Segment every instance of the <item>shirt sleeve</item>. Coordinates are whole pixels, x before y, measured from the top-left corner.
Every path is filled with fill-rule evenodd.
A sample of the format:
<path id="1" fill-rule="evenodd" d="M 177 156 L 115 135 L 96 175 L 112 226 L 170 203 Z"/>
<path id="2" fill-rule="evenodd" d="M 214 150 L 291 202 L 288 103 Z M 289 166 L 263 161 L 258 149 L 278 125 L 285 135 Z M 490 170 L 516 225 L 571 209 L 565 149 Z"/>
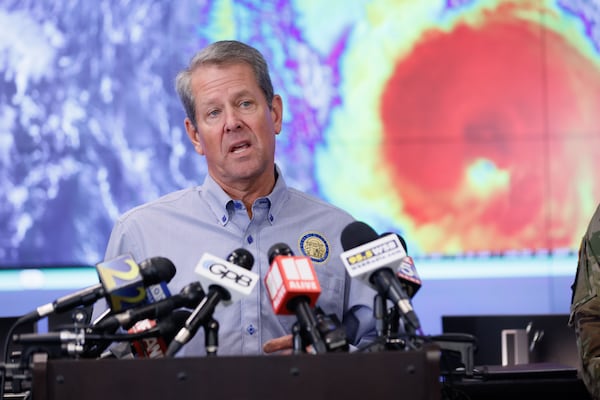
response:
<path id="1" fill-rule="evenodd" d="M 126 228 L 122 221 L 118 220 L 113 227 L 105 253 L 104 260 L 109 260 L 124 254 L 131 254 L 135 260 L 139 262 L 141 260 L 135 256 L 136 249 L 131 240 L 126 240 L 132 236 L 130 235 L 126 235 Z M 108 308 L 105 300 L 100 300 L 93 305 L 92 321 L 95 321 L 105 313 Z"/>
<path id="2" fill-rule="evenodd" d="M 114 226 L 109 239 L 105 253 L 105 260 L 111 259 L 124 254 L 131 254 L 138 263 L 142 260 L 139 248 L 136 244 L 133 235 L 127 228 L 126 224 L 120 219 L 118 219 Z"/>
<path id="3" fill-rule="evenodd" d="M 343 317 L 343 324 L 351 346 L 353 346 L 353 350 L 360 348 L 364 348 L 375 341 L 376 337 L 375 320 L 373 317 L 372 301 L 376 292 L 365 285 L 361 282 L 356 281 L 352 282 L 348 277 L 348 286 L 351 288 L 348 296 L 350 303 Z"/>

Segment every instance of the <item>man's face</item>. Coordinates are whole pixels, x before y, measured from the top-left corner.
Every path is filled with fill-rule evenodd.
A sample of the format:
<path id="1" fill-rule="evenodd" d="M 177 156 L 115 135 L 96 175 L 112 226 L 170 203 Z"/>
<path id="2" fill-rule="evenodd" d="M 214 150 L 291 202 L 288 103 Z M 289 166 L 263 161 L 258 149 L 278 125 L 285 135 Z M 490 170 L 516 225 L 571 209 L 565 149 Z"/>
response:
<path id="1" fill-rule="evenodd" d="M 282 102 L 280 96 L 275 95 L 271 110 L 255 78 L 252 68 L 244 63 L 223 66 L 209 65 L 197 68 L 192 75 L 192 88 L 196 104 L 196 112 L 197 127 L 193 126 L 190 120 L 186 119 L 185 123 L 187 132 L 197 152 L 206 157 L 209 174 L 222 186 L 234 186 L 239 183 L 260 181 L 272 177 L 274 165 L 275 137 L 281 130 L 282 118 Z"/>

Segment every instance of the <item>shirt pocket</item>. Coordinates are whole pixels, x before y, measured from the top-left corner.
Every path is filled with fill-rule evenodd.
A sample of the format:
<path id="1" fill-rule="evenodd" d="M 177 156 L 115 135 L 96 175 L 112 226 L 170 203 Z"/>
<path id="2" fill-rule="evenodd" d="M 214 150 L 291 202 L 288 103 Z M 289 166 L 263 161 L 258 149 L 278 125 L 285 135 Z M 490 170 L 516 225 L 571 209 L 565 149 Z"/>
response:
<path id="1" fill-rule="evenodd" d="M 341 321 L 343 315 L 345 304 L 345 275 L 340 276 L 336 274 L 317 273 L 321 289 L 321 293 L 317 302 L 317 306 L 320 307 L 325 314 L 330 314 L 335 313 Z"/>

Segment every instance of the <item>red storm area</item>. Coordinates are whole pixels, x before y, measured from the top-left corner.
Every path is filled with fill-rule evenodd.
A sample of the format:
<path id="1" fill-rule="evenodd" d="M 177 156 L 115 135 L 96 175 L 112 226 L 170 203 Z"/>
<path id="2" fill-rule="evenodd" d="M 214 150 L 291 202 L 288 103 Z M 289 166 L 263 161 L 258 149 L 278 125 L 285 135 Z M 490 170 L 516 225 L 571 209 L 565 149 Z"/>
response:
<path id="1" fill-rule="evenodd" d="M 550 141 L 578 140 L 572 132 L 580 132 L 585 137 L 598 137 L 599 126 L 581 126 L 586 117 L 581 110 L 600 110 L 600 71 L 561 36 L 533 22 L 508 18 L 501 13 L 495 13 L 479 26 L 459 25 L 449 32 L 431 31 L 425 33 L 409 54 L 399 61 L 382 94 L 381 111 L 384 132 L 382 158 L 390 171 L 403 211 L 414 223 L 416 229 L 432 225 L 443 237 L 452 238 L 455 250 L 497 250 L 572 246 L 582 233 L 568 228 L 574 218 L 590 218 L 562 210 L 561 204 L 577 201 L 576 174 L 581 155 L 569 150 L 550 153 Z M 466 178 L 469 167 L 486 164 L 488 173 L 475 184 Z M 423 243 L 424 251 L 441 251 L 433 237 L 431 243 Z M 560 163 L 561 169 L 551 169 L 550 163 Z"/>

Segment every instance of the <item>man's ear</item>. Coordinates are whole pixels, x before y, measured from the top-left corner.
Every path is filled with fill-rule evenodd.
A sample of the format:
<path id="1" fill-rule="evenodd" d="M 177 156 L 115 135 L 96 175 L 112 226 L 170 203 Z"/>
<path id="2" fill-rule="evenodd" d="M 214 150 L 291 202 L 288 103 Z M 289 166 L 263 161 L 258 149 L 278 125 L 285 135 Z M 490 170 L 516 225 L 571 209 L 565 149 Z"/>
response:
<path id="1" fill-rule="evenodd" d="M 198 131 L 197 130 L 190 119 L 186 118 L 184 122 L 186 131 L 189 138 L 193 145 L 196 152 L 201 155 L 204 155 L 203 147 L 200 140 Z"/>
<path id="2" fill-rule="evenodd" d="M 271 115 L 273 122 L 275 130 L 275 134 L 279 134 L 282 128 L 283 110 L 283 104 L 281 96 L 276 94 L 273 99 L 271 111 Z"/>

